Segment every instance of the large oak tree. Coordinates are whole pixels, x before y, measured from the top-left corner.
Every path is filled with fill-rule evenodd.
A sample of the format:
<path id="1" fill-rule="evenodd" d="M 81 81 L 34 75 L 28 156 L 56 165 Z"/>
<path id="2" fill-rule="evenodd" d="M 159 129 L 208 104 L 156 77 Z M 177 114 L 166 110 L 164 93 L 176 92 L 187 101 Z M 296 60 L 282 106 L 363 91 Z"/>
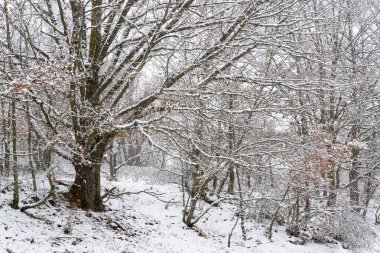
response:
<path id="1" fill-rule="evenodd" d="M 66 197 L 84 208 L 100 211 L 103 207 L 100 185 L 100 166 L 107 147 L 114 137 L 126 130 L 144 126 L 160 120 L 173 106 L 166 93 L 188 89 L 188 84 L 198 80 L 192 88 L 205 87 L 211 83 L 226 78 L 230 80 L 244 79 L 245 75 L 250 74 L 250 68 L 239 71 L 244 58 L 269 45 L 289 49 L 288 41 L 281 41 L 281 36 L 299 32 L 300 27 L 309 23 L 299 23 L 303 18 L 296 14 L 304 5 L 304 1 L 267 1 L 163 0 L 36 0 L 24 0 L 10 3 L 6 2 L 6 32 L 10 32 L 2 46 L 8 50 L 8 57 L 12 58 L 12 66 L 4 62 L 2 72 L 6 79 L 12 82 L 11 89 L 31 102 L 31 123 L 36 134 L 59 155 L 71 161 L 76 171 L 75 181 Z"/>

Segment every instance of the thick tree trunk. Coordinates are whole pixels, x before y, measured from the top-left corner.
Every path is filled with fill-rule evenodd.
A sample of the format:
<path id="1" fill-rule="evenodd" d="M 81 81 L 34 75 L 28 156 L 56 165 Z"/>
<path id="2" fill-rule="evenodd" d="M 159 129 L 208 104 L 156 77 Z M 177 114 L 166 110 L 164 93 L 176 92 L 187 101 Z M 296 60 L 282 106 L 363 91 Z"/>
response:
<path id="1" fill-rule="evenodd" d="M 74 202 L 83 209 L 90 209 L 94 211 L 104 211 L 104 206 L 101 198 L 100 175 L 100 164 L 94 164 L 74 164 L 75 169 L 76 173 L 75 181 L 66 197 L 72 202 Z"/>

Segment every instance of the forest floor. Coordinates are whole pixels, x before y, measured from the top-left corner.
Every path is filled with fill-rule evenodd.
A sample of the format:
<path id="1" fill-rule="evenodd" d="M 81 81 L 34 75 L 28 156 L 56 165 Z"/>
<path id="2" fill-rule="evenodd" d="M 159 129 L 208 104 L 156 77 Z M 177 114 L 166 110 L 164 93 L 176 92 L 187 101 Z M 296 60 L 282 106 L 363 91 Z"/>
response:
<path id="1" fill-rule="evenodd" d="M 284 226 L 274 226 L 273 242 L 269 242 L 265 235 L 267 224 L 258 222 L 254 220 L 246 222 L 247 234 L 247 240 L 243 242 L 239 224 L 235 229 L 231 238 L 231 246 L 227 248 L 228 236 L 236 220 L 233 206 L 225 203 L 211 209 L 210 213 L 200 221 L 195 229 L 189 229 L 181 222 L 182 194 L 178 185 L 172 184 L 151 184 L 145 181 L 128 178 L 120 182 L 102 181 L 107 188 L 116 187 L 122 192 L 137 192 L 145 190 L 150 193 L 126 194 L 106 202 L 107 211 L 103 213 L 87 212 L 72 206 L 62 198 L 62 193 L 68 190 L 66 186 L 58 186 L 58 201 L 54 206 L 47 204 L 37 208 L 28 210 L 28 215 L 9 206 L 12 196 L 12 191 L 4 190 L 0 195 L 0 253 L 7 252 L 21 253 L 26 252 L 69 252 L 82 253 L 86 252 L 113 253 L 136 253 L 155 252 L 159 253 L 192 252 L 230 252 L 243 253 L 247 252 L 264 253 L 348 253 L 352 251 L 343 249 L 340 244 L 318 244 L 310 242 L 304 245 L 295 245 L 296 238 L 290 237 L 285 233 Z M 48 182 L 41 177 L 38 181 L 39 191 L 33 194 L 30 189 L 30 181 L 22 180 L 20 197 L 23 205 L 34 196 L 41 198 L 48 192 Z M 10 178 L 1 178 L 1 190 L 10 182 Z M 379 247 L 371 252 L 380 252 Z M 199 208 L 206 208 L 200 203 Z"/>

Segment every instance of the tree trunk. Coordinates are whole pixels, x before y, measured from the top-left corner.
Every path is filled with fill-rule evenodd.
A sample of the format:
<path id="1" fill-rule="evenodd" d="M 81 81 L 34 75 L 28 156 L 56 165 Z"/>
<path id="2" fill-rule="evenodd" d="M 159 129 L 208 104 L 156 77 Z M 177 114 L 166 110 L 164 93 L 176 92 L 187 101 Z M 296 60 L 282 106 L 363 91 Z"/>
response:
<path id="1" fill-rule="evenodd" d="M 76 172 L 75 180 L 69 192 L 66 196 L 70 202 L 74 202 L 83 209 L 90 209 L 94 211 L 104 211 L 104 206 L 101 198 L 100 175 L 100 163 L 93 163 L 91 164 L 74 164 Z"/>
<path id="2" fill-rule="evenodd" d="M 110 174 L 110 180 L 113 181 L 117 181 L 117 168 L 116 170 L 117 162 L 116 158 L 117 154 L 115 152 L 114 154 L 112 150 L 111 150 L 109 158 Z"/>
<path id="3" fill-rule="evenodd" d="M 245 226 L 245 213 L 244 198 L 241 184 L 240 180 L 239 171 L 236 171 L 237 181 L 239 192 L 239 216 L 237 217 L 240 217 L 241 223 L 242 238 L 245 242 L 247 239 L 247 234 Z"/>
<path id="4" fill-rule="evenodd" d="M 47 146 L 43 151 L 42 154 L 42 167 L 43 167 L 45 171 L 49 170 L 50 166 L 51 166 L 52 156 L 52 148 L 51 146 Z"/>
<path id="5" fill-rule="evenodd" d="M 352 163 L 352 167 L 349 173 L 350 187 L 349 191 L 350 193 L 350 202 L 355 211 L 359 212 L 360 211 L 359 202 L 359 189 L 358 178 L 359 174 L 358 169 L 358 163 L 359 149 L 357 148 L 353 148 L 351 157 Z"/>
<path id="6" fill-rule="evenodd" d="M 193 220 L 195 216 L 196 205 L 197 203 L 200 199 L 204 199 L 204 196 L 207 190 L 207 186 L 210 181 L 213 177 L 213 176 L 196 175 L 195 176 L 193 172 L 194 179 L 193 177 L 193 183 L 191 197 L 189 208 L 187 211 L 188 206 L 185 206 L 183 221 L 188 227 L 193 227 L 197 221 L 197 220 L 193 221 Z"/>
<path id="7" fill-rule="evenodd" d="M 219 194 L 222 192 L 224 185 L 227 180 L 227 179 L 229 176 L 229 171 L 228 169 L 225 175 L 220 182 L 218 192 L 217 190 L 217 195 L 221 195 Z"/>
<path id="8" fill-rule="evenodd" d="M 331 165 L 331 168 L 327 175 L 329 191 L 328 190 L 328 195 L 327 206 L 329 207 L 333 207 L 336 205 L 336 201 L 337 197 L 335 186 L 336 186 L 336 181 L 335 176 L 334 165 Z"/>
<path id="9" fill-rule="evenodd" d="M 229 166 L 229 176 L 228 193 L 233 194 L 234 194 L 234 190 L 235 174 L 235 165 L 234 163 L 230 163 Z M 235 135 L 234 126 L 230 123 L 228 127 L 228 147 L 229 153 L 231 156 L 233 151 L 234 145 Z M 234 107 L 233 101 L 233 95 L 230 95 L 229 98 L 229 108 L 231 111 Z"/>
<path id="10" fill-rule="evenodd" d="M 16 129 L 17 131 L 16 118 L 16 99 L 14 96 L 12 99 L 12 142 L 13 162 L 13 185 L 14 183 L 13 193 L 12 208 L 17 209 L 19 208 L 19 184 L 18 174 L 17 153 L 17 141 L 16 136 L 17 134 Z"/>
<path id="11" fill-rule="evenodd" d="M 35 170 L 37 171 L 41 171 L 43 167 L 42 160 L 42 151 L 37 137 L 34 141 L 34 147 L 35 151 L 34 151 L 32 156 L 34 161 L 35 166 Z"/>
<path id="12" fill-rule="evenodd" d="M 353 146 L 351 152 L 351 168 L 349 172 L 349 180 L 350 184 L 349 191 L 350 203 L 352 207 L 356 212 L 360 212 L 360 208 L 359 203 L 360 199 L 359 192 L 359 182 L 358 176 L 359 178 L 359 155 L 360 151 L 359 147 Z M 359 129 L 357 124 L 356 123 L 353 127 L 352 132 L 352 141 L 358 140 L 357 139 L 358 134 L 359 136 Z"/>
<path id="13" fill-rule="evenodd" d="M 363 206 L 363 218 L 366 218 L 367 213 L 368 209 L 369 203 L 373 198 L 374 194 L 375 193 L 378 186 L 379 185 L 373 182 L 374 178 L 373 173 L 371 173 L 365 184 L 364 188 L 365 190 L 365 196 Z"/>
<path id="14" fill-rule="evenodd" d="M 235 175 L 235 171 L 234 164 L 231 163 L 229 169 L 229 180 L 228 189 L 228 193 L 233 194 L 234 194 L 234 189 Z"/>
<path id="15" fill-rule="evenodd" d="M 5 107 L 3 99 L 1 102 L 3 118 L 3 147 L 4 145 L 3 150 L 4 155 L 3 160 L 3 170 L 5 174 L 5 175 L 9 176 L 10 168 L 10 145 L 9 141 L 10 139 L 9 128 L 9 124 L 8 124 L 10 117 L 10 109 L 8 109 L 8 113 L 7 112 L 6 114 Z M 6 115 L 8 114 L 8 117 Z"/>
<path id="16" fill-rule="evenodd" d="M 32 177 L 33 191 L 35 192 L 37 191 L 36 174 L 35 169 L 33 165 L 32 148 L 32 130 L 30 112 L 29 106 L 28 102 L 26 106 L 27 110 L 28 129 L 28 157 L 29 165 L 31 172 Z"/>
<path id="17" fill-rule="evenodd" d="M 215 175 L 213 179 L 213 190 L 215 194 L 217 192 L 218 180 L 217 176 Z"/>

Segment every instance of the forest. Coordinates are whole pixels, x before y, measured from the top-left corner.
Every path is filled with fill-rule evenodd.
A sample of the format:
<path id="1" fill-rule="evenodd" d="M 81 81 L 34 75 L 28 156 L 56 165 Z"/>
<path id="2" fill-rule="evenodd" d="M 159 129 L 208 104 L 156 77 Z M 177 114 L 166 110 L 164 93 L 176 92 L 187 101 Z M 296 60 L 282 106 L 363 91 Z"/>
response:
<path id="1" fill-rule="evenodd" d="M 168 252 L 350 253 L 380 253 L 380 69 L 380 0 L 0 0 L 0 252 L 124 252 Z"/>

